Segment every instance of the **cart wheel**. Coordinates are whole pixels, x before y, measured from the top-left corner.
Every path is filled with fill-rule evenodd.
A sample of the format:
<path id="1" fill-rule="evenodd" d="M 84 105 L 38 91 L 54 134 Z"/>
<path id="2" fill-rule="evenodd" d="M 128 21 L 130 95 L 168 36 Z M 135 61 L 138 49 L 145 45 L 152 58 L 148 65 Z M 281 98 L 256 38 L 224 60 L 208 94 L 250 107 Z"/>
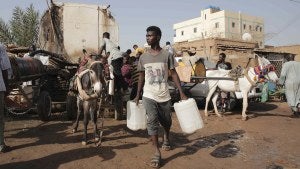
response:
<path id="1" fill-rule="evenodd" d="M 75 119 L 75 118 L 77 114 L 77 99 L 75 95 L 72 95 L 68 94 L 67 97 L 66 104 L 66 108 L 67 116 L 68 120 L 72 120 Z"/>
<path id="2" fill-rule="evenodd" d="M 118 94 L 116 92 L 114 97 L 116 98 L 114 99 L 115 103 L 114 101 L 115 111 L 114 111 L 115 113 L 115 120 L 122 120 L 123 116 L 123 102 L 121 94 Z"/>
<path id="3" fill-rule="evenodd" d="M 42 91 L 40 94 L 39 98 L 37 102 L 37 112 L 39 116 L 42 121 L 48 121 L 50 119 L 51 113 L 51 109 L 52 103 L 51 98 L 48 92 L 46 91 Z"/>

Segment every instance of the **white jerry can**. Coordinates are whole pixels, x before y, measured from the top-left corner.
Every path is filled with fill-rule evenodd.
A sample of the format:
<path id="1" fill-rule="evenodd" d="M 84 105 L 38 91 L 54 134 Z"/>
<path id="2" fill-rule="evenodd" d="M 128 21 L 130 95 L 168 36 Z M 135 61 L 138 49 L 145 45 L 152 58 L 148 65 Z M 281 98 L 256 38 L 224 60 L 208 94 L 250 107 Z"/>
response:
<path id="1" fill-rule="evenodd" d="M 198 129 L 204 128 L 203 127 L 203 121 L 202 119 L 196 103 L 194 99 L 192 98 L 188 98 L 190 99 L 180 101 L 176 103 L 174 103 L 174 108 L 181 128 L 184 133 L 188 133 L 189 134 L 194 132 Z"/>
<path id="2" fill-rule="evenodd" d="M 127 127 L 132 130 L 138 130 L 142 129 L 142 130 L 146 129 L 147 122 L 146 111 L 143 105 L 142 104 L 142 100 L 140 100 L 138 105 L 133 101 L 128 101 L 127 104 Z"/>
<path id="3" fill-rule="evenodd" d="M 109 85 L 108 94 L 110 95 L 114 95 L 114 80 L 112 79 L 113 80 L 109 80 Z"/>

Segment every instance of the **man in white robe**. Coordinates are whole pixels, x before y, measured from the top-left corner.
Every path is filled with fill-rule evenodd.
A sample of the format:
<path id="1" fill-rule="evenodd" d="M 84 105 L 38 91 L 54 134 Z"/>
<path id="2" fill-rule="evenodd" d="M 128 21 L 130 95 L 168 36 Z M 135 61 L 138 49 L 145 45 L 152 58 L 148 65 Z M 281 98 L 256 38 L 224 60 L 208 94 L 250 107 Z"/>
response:
<path id="1" fill-rule="evenodd" d="M 299 117 L 300 109 L 300 62 L 294 61 L 294 57 L 292 56 L 286 59 L 288 59 L 288 62 L 284 63 L 282 69 L 279 81 L 279 85 L 280 84 L 285 86 L 285 92 L 287 100 L 288 105 L 289 105 L 294 113 L 295 118 L 296 117 Z"/>

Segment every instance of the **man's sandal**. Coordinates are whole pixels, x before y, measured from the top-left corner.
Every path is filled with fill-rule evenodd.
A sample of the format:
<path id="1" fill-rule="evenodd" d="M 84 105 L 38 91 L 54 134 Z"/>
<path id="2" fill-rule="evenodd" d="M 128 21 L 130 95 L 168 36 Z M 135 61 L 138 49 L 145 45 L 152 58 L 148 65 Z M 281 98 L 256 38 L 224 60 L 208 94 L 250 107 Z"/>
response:
<path id="1" fill-rule="evenodd" d="M 150 165 L 152 168 L 159 168 L 160 167 L 161 157 L 160 155 L 155 155 L 151 158 Z"/>
<path id="2" fill-rule="evenodd" d="M 162 150 L 166 151 L 170 151 L 171 149 L 170 143 L 168 142 L 163 142 L 162 146 Z"/>

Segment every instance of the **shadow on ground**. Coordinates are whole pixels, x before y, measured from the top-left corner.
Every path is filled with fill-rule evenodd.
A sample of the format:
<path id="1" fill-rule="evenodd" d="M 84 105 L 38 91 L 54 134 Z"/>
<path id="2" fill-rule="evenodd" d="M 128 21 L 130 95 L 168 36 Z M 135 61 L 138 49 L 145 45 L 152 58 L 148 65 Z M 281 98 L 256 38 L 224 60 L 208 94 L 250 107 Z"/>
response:
<path id="1" fill-rule="evenodd" d="M 180 157 L 194 154 L 201 149 L 206 148 L 214 147 L 225 141 L 229 141 L 231 143 L 224 145 L 226 146 L 221 146 L 215 149 L 216 150 L 211 153 L 211 155 L 217 158 L 224 158 L 231 157 L 237 154 L 239 150 L 239 148 L 238 147 L 234 145 L 234 140 L 236 140 L 242 137 L 245 132 L 244 130 L 235 130 L 235 131 L 228 133 L 221 133 L 203 137 L 193 140 L 189 140 L 188 141 L 187 136 L 180 134 L 174 133 L 170 133 L 172 134 L 172 138 L 176 138 L 176 143 L 173 145 L 177 148 L 184 148 L 184 150 L 173 155 L 163 160 L 163 165 L 176 159 Z M 189 145 L 192 141 L 193 144 Z"/>

